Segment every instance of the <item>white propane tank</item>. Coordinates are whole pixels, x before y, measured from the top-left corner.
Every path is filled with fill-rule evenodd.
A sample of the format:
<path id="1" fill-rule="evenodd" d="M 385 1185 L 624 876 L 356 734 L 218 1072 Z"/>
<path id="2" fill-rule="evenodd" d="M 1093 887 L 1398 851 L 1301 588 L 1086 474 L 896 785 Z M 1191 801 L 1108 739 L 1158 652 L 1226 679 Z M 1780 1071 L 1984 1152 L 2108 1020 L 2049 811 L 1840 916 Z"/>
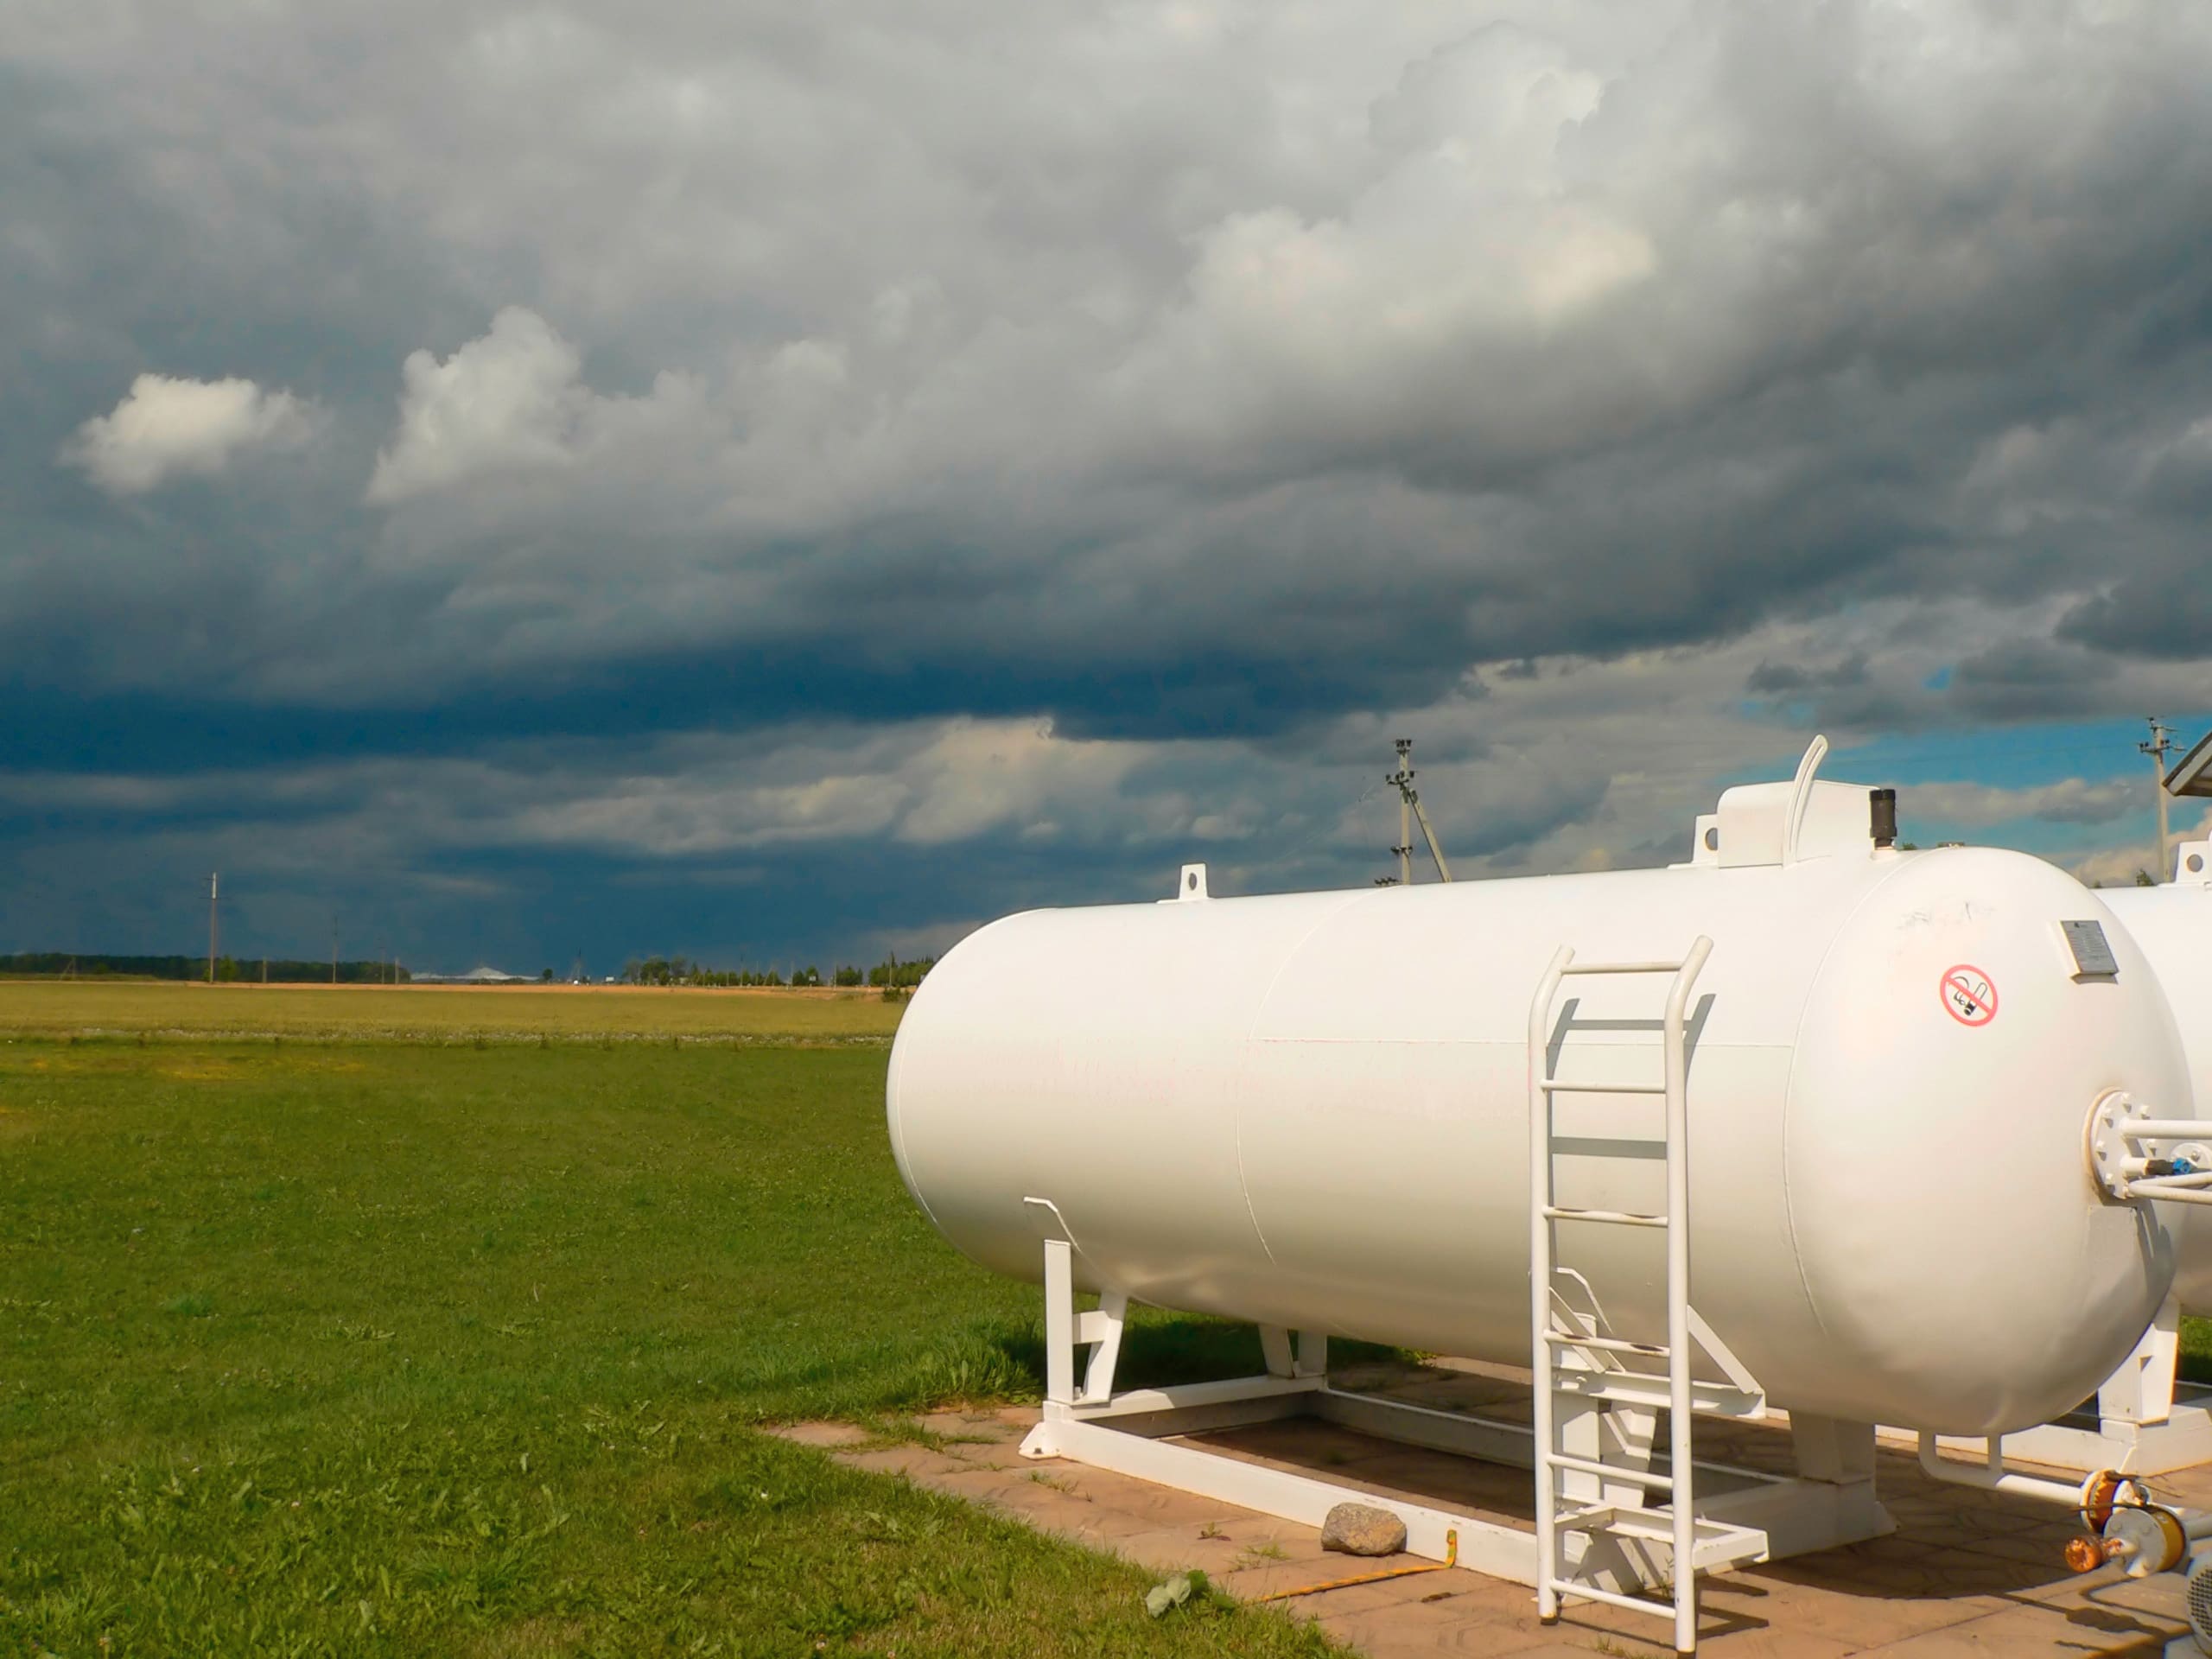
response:
<path id="1" fill-rule="evenodd" d="M 1286 895 L 1023 912 L 985 927 L 945 956 L 918 988 L 899 1030 L 887 1085 L 890 1140 L 911 1193 L 950 1243 L 993 1270 L 1035 1281 L 1042 1271 L 1038 1198 L 1054 1205 L 1075 1246 L 1077 1282 L 1157 1305 L 1508 1363 L 1529 1361 L 1530 1001 L 1554 951 L 1567 944 L 1585 960 L 1681 957 L 1700 933 L 1713 942 L 1691 1007 L 1688 1103 L 1694 1304 L 1781 1408 L 1976 1436 L 2026 1427 L 2075 1406 L 2127 1356 L 2167 1292 L 2174 1245 L 2153 1205 L 2107 1200 L 2085 1170 L 2084 1122 L 2102 1092 L 2120 1088 L 2163 1113 L 2192 1111 L 2181 1044 L 2158 980 L 2095 894 L 2044 861 L 1989 849 L 1904 853 L 1873 844 L 1866 790 L 1800 780 L 1732 789 L 1700 826 L 1694 862 L 1666 869 Z M 1663 1210 L 1663 1161 L 1621 1155 L 1661 1131 L 1653 1096 L 1561 1096 L 1554 1109 L 1560 1205 L 1650 1212 Z M 1555 1006 L 1550 1065 L 1561 1076 L 1608 1083 L 1657 1080 L 1662 980 L 1573 981 Z M 1559 1262 L 1580 1271 L 1618 1335 L 1662 1342 L 1663 1233 L 1564 1221 Z M 2104 925 L 2118 972 L 2079 977 L 2061 923 Z"/>
<path id="2" fill-rule="evenodd" d="M 2105 889 L 2100 895 L 2140 949 L 2162 984 L 2179 1030 L 2197 1102 L 2212 1109 L 2212 841 L 2184 842 L 2177 849 L 2172 882 L 2163 886 Z M 2175 1291 L 2183 1306 L 2198 1313 L 2212 1313 L 2212 1206 L 2190 1205 L 2167 1218 L 2180 1232 Z"/>

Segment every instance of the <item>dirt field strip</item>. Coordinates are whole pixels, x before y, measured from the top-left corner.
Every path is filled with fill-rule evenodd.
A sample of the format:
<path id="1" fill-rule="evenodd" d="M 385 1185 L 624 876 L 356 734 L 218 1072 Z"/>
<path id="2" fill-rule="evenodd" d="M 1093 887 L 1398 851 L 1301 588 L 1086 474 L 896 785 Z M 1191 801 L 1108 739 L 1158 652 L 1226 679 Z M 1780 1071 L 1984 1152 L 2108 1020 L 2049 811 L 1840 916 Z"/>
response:
<path id="1" fill-rule="evenodd" d="M 905 1005 L 866 990 L 753 988 L 700 989 L 623 987 L 306 986 L 82 981 L 0 981 L 0 1034 L 48 1039 L 137 1036 L 416 1041 L 536 1039 L 886 1039 L 895 1031 Z"/>

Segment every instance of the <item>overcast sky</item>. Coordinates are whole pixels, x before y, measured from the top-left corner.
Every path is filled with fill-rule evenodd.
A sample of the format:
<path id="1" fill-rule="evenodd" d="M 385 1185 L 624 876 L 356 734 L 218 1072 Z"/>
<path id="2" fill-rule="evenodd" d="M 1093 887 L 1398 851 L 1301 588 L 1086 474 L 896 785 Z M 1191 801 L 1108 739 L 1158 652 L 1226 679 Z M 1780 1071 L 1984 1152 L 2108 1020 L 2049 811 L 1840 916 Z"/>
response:
<path id="1" fill-rule="evenodd" d="M 2149 861 L 2150 770 L 2133 746 L 2154 709 L 2194 739 L 2212 719 L 2212 9 L 2200 4 L 1059 3 L 1058 0 L 628 0 L 627 4 L 0 0 L 0 948 L 188 951 L 203 938 L 207 871 L 221 868 L 241 953 L 396 952 L 424 968 L 616 969 L 624 956 L 673 950 L 730 964 L 925 950 L 1010 908 L 1165 894 L 1181 861 L 1207 860 L 1217 893 L 1364 882 L 1388 868 L 1389 738 L 1414 736 L 1425 798 L 1465 875 L 1666 861 L 1726 782 L 1785 773 L 1815 729 L 1838 746 L 1828 775 L 1904 785 L 1907 833 L 2016 843 L 2106 876 Z"/>

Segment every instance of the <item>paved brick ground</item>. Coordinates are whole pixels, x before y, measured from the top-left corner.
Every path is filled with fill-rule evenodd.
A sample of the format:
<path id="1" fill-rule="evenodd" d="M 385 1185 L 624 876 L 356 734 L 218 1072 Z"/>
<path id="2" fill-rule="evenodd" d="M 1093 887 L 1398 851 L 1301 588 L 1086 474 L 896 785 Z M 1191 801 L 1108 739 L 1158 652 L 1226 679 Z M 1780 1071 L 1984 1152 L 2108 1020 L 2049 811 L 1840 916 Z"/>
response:
<path id="1" fill-rule="evenodd" d="M 2129 1582 L 2112 1568 L 2082 1578 L 2067 1573 L 2059 1552 L 2075 1526 L 2056 1509 L 1929 1482 L 1908 1452 L 1884 1453 L 1877 1482 L 1900 1530 L 1893 1536 L 1704 1580 L 1700 1648 L 1720 1659 L 1833 1659 L 1851 1654 L 1901 1659 L 2158 1653 L 2183 1629 L 2177 1577 Z M 1364 1563 L 1320 1551 L 1315 1530 L 1079 1465 L 1023 1461 L 1017 1451 L 1034 1410 L 942 1413 L 924 1421 L 944 1445 L 874 1447 L 851 1426 L 813 1423 L 784 1430 L 790 1438 L 826 1446 L 851 1465 L 906 1477 L 1134 1560 L 1162 1574 L 1199 1567 L 1226 1592 L 1245 1599 L 1413 1560 L 1408 1557 Z M 1445 1570 L 1279 1603 L 1374 1659 L 1452 1654 L 1585 1659 L 1593 1652 L 1657 1658 L 1672 1651 L 1664 1622 L 1586 1604 L 1573 1605 L 1558 1626 L 1540 1627 L 1529 1589 L 1461 1570 Z M 1294 1421 L 1205 1437 L 1218 1450 L 1309 1470 L 1344 1484 L 1439 1498 L 1519 1526 L 1532 1527 L 1529 1475 L 1374 1440 L 1328 1424 Z M 1363 1378 L 1359 1386 L 1436 1406 L 1502 1415 L 1526 1407 L 1526 1389 L 1499 1373 L 1421 1371 Z M 1751 1466 L 1788 1467 L 1787 1431 L 1760 1425 L 1700 1423 L 1700 1454 Z M 2177 1503 L 2212 1507 L 2212 1466 L 2152 1483 Z"/>

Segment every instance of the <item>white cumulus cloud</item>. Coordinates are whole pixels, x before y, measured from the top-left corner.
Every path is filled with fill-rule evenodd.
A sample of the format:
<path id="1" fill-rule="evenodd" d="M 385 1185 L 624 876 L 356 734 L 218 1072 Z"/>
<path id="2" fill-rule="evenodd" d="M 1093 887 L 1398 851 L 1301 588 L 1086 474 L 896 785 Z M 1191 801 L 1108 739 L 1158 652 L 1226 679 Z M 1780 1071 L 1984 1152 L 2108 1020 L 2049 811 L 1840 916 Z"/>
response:
<path id="1" fill-rule="evenodd" d="M 80 468 L 102 489 L 114 495 L 144 493 L 179 476 L 220 474 L 247 453 L 297 448 L 313 435 L 314 404 L 287 391 L 265 390 L 250 379 L 231 378 L 207 382 L 148 372 L 138 376 L 112 412 L 85 421 L 64 448 L 61 459 Z"/>
<path id="2" fill-rule="evenodd" d="M 582 354 L 543 318 L 527 308 L 512 305 L 498 312 L 488 332 L 442 359 L 426 349 L 406 358 L 397 429 L 378 456 L 365 496 L 371 505 L 389 505 L 485 478 L 565 470 L 584 455 L 667 423 L 698 401 L 698 385 L 688 376 L 663 375 L 645 398 L 600 396 L 582 381 Z"/>
<path id="3" fill-rule="evenodd" d="M 2141 809 L 2151 791 L 2133 778 L 2092 781 L 2075 777 L 2015 789 L 1967 783 L 1922 784 L 1912 788 L 1910 798 L 1915 816 L 1962 826 L 1982 828 L 2035 819 L 2060 823 L 2096 825 L 2112 823 Z"/>

